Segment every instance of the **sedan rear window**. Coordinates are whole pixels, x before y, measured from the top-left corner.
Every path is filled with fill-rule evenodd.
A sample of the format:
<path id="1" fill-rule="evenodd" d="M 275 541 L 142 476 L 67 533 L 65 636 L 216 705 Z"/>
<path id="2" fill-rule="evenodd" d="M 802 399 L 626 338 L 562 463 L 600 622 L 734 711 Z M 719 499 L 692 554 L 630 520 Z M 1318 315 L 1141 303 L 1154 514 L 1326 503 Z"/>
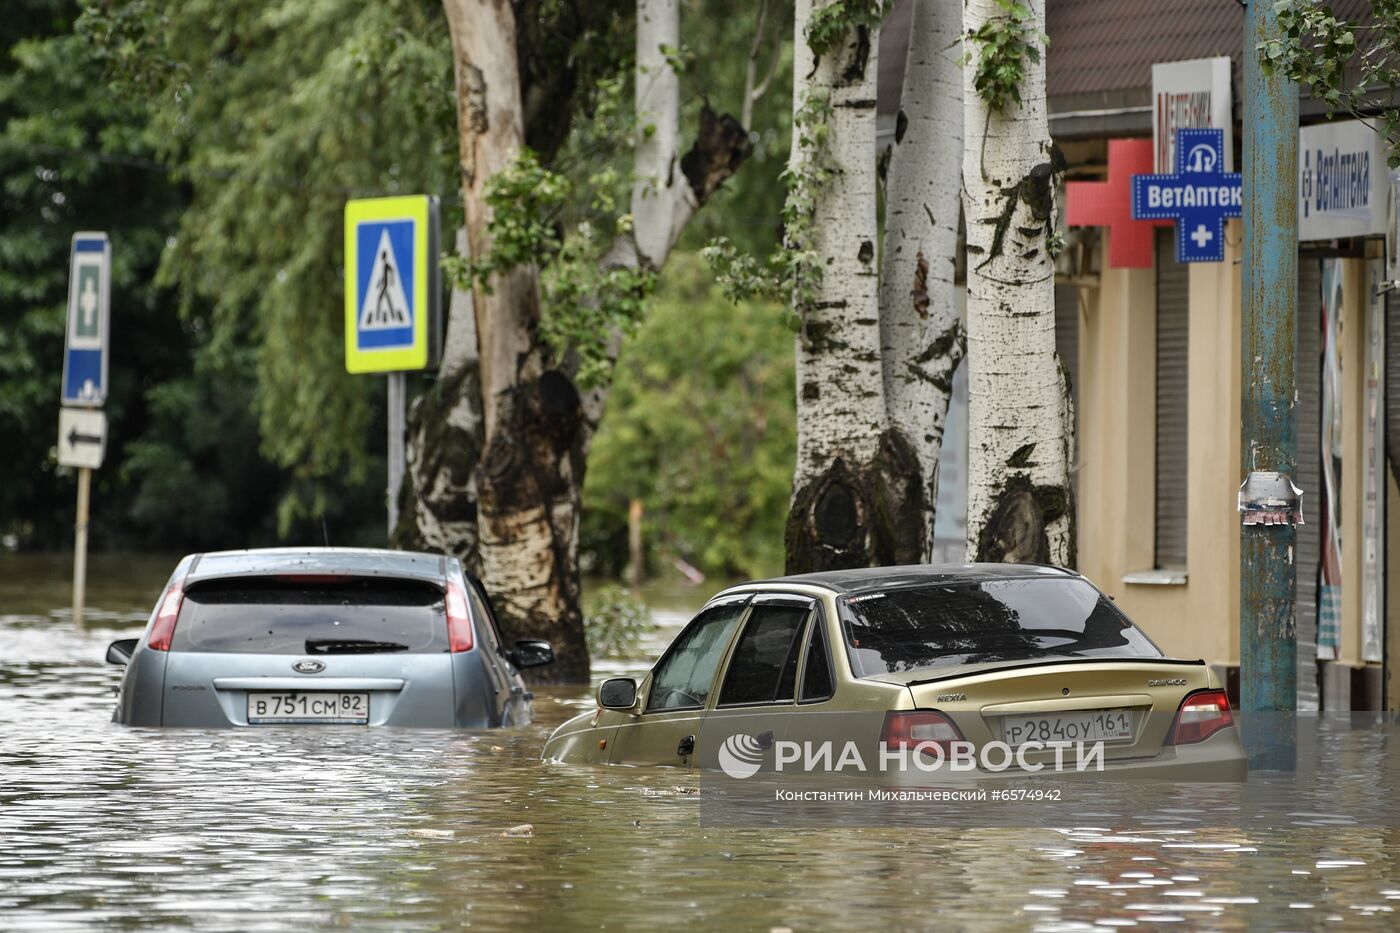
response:
<path id="1" fill-rule="evenodd" d="M 1160 658 L 1163 653 L 1108 600 L 1082 579 L 1017 579 L 901 587 L 842 600 L 842 625 L 852 666 L 858 677 L 967 664 L 1053 658 L 1100 657 Z"/>
<path id="2" fill-rule="evenodd" d="M 443 590 L 429 582 L 380 578 L 290 575 L 220 579 L 195 584 L 187 589 L 171 647 L 177 651 L 310 655 L 331 654 L 448 652 Z"/>

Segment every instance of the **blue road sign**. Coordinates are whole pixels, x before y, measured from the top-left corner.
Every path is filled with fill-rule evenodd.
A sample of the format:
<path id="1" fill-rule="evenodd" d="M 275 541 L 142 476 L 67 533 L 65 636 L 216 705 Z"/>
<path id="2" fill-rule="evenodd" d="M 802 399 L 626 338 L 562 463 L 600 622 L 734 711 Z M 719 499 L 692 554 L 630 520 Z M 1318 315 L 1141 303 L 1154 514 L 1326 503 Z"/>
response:
<path id="1" fill-rule="evenodd" d="M 439 351 L 441 323 L 437 254 L 438 246 L 438 210 L 436 197 L 410 196 L 404 197 L 351 200 L 345 210 L 346 275 L 345 316 L 346 368 L 351 373 L 391 372 L 424 369 L 435 365 Z"/>
<path id="2" fill-rule="evenodd" d="M 1240 174 L 1224 171 L 1223 131 L 1217 128 L 1181 128 L 1176 131 L 1176 171 L 1172 174 L 1139 174 L 1132 177 L 1132 213 L 1135 220 L 1176 220 L 1177 262 L 1223 261 L 1224 257 L 1224 222 L 1226 218 L 1242 216 L 1242 187 Z"/>
<path id="3" fill-rule="evenodd" d="M 106 233 L 76 233 L 72 240 L 66 339 L 62 385 L 62 402 L 64 406 L 98 408 L 105 402 L 108 384 L 108 360 L 111 250 Z"/>

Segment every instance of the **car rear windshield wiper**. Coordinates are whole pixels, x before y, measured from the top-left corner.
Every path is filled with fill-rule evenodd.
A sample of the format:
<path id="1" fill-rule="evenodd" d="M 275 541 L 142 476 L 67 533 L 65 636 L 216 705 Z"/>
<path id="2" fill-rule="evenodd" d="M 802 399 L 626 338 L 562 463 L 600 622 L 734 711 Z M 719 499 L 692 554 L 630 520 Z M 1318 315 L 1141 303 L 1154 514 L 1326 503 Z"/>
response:
<path id="1" fill-rule="evenodd" d="M 320 639 L 307 639 L 305 644 L 306 652 L 310 654 L 338 654 L 383 653 L 406 651 L 409 646 L 399 643 L 362 639 L 337 639 L 324 638 Z"/>

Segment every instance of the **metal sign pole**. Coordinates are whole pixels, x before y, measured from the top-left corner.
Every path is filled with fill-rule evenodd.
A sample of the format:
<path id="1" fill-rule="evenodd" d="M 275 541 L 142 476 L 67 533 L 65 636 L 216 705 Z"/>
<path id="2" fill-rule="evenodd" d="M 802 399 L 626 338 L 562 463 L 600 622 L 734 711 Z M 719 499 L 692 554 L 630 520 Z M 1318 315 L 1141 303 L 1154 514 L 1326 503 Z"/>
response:
<path id="1" fill-rule="evenodd" d="M 91 469 L 84 467 L 78 471 L 77 502 L 75 529 L 74 570 L 73 583 L 73 617 L 76 624 L 81 625 L 84 620 L 87 546 L 89 514 Z"/>
<path id="2" fill-rule="evenodd" d="M 391 540 L 398 522 L 399 512 L 398 498 L 404 475 L 406 458 L 405 438 L 406 381 L 404 372 L 389 372 L 387 376 L 388 440 L 387 463 L 387 489 L 386 494 L 389 536 Z"/>
<path id="3" fill-rule="evenodd" d="M 1248 486 L 1267 475 L 1279 477 L 1277 501 L 1297 500 L 1288 478 L 1296 472 L 1295 345 L 1297 314 L 1297 192 L 1298 88 L 1279 74 L 1264 74 L 1257 48 L 1283 34 L 1272 0 L 1251 0 L 1245 30 L 1243 151 L 1244 219 L 1242 283 L 1241 455 Z M 1294 770 L 1296 758 L 1296 738 L 1290 713 L 1296 710 L 1296 513 L 1279 522 L 1244 522 L 1240 548 L 1240 701 L 1244 741 L 1251 769 Z"/>

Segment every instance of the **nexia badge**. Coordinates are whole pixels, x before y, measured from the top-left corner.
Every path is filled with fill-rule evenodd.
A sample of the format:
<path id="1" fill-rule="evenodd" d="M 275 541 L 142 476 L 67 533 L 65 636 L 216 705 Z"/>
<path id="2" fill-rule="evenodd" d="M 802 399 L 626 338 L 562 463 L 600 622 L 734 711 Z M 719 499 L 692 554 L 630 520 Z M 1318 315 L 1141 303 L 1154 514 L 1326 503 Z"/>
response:
<path id="1" fill-rule="evenodd" d="M 1132 213 L 1135 220 L 1176 220 L 1177 262 L 1222 261 L 1224 257 L 1224 222 L 1227 217 L 1240 217 L 1242 210 L 1242 183 L 1240 174 L 1225 171 L 1223 134 L 1220 129 L 1183 128 L 1176 131 L 1176 171 L 1172 174 L 1138 174 L 1132 178 Z"/>

